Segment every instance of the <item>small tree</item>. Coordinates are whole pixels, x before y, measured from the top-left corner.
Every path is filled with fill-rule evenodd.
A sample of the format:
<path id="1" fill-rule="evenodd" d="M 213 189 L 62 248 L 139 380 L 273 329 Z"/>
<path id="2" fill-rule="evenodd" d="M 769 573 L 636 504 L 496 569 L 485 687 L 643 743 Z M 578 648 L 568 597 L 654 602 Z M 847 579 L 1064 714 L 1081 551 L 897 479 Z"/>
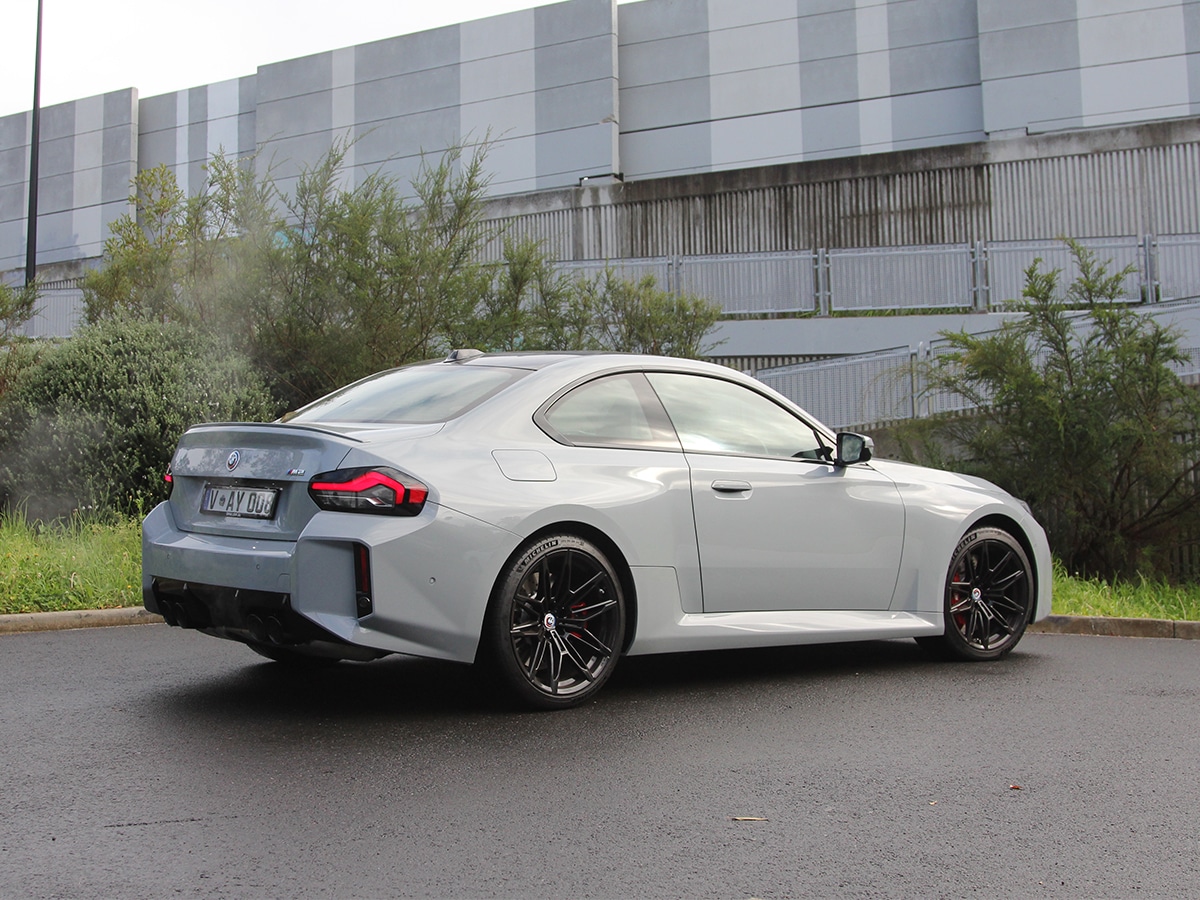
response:
<path id="1" fill-rule="evenodd" d="M 165 166 L 140 173 L 134 187 L 138 214 L 120 218 L 105 246 L 105 265 L 84 280 L 89 322 L 125 315 L 219 333 L 254 362 L 284 406 L 292 408 L 375 371 L 445 354 L 450 348 L 471 346 L 486 350 L 607 349 L 696 356 L 720 311 L 709 303 L 660 291 L 651 280 L 628 284 L 609 272 L 596 279 L 575 280 L 557 273 L 539 243 L 508 242 L 501 263 L 483 262 L 488 243 L 503 237 L 484 217 L 486 145 L 451 149 L 435 162 L 425 161 L 403 195 L 395 179 L 376 172 L 347 188 L 344 165 L 349 144 L 339 141 L 315 164 L 302 170 L 290 195 L 277 189 L 269 172 L 256 176 L 249 165 L 217 155 L 209 164 L 206 190 L 186 198 Z"/>
<path id="2" fill-rule="evenodd" d="M 0 399 L 4 396 L 19 374 L 36 359 L 36 352 L 25 346 L 27 342 L 18 331 L 36 314 L 38 295 L 36 284 L 29 284 L 17 289 L 0 281 Z"/>
<path id="3" fill-rule="evenodd" d="M 1200 397 L 1171 368 L 1184 360 L 1175 331 L 1117 301 L 1127 270 L 1113 274 L 1086 248 L 1068 241 L 1080 273 L 1066 291 L 1067 302 L 1057 300 L 1060 270 L 1043 271 L 1038 259 L 1026 270 L 1021 318 L 990 335 L 944 334 L 953 351 L 936 359 L 927 372 L 930 388 L 962 394 L 975 408 L 971 413 L 936 419 L 932 433 L 959 456 L 957 466 L 989 478 L 1030 503 L 1048 531 L 1054 551 L 1071 570 L 1107 578 L 1163 571 L 1162 547 L 1197 520 L 1200 506 L 1195 477 L 1200 466 Z"/>
<path id="4" fill-rule="evenodd" d="M 611 269 L 591 278 L 558 273 L 540 245 L 531 241 L 506 245 L 503 262 L 495 268 L 493 281 L 477 289 L 478 296 L 446 323 L 448 344 L 492 351 L 521 350 L 583 350 L 655 354 L 695 358 L 711 348 L 704 340 L 720 316 L 720 307 L 701 298 L 676 295 L 660 289 L 650 275 L 635 283 L 618 277 Z"/>

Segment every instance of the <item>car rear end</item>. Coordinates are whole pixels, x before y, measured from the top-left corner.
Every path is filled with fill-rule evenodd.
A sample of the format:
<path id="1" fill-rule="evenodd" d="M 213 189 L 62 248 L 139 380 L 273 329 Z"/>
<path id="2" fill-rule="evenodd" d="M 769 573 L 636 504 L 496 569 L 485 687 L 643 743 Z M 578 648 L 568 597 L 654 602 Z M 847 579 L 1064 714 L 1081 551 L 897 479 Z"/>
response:
<path id="1" fill-rule="evenodd" d="M 487 493 L 484 482 L 503 479 L 492 458 L 469 442 L 441 440 L 446 424 L 521 378 L 528 370 L 514 367 L 465 367 L 460 361 L 406 367 L 367 379 L 311 404 L 286 423 L 201 425 L 184 433 L 170 466 L 171 496 L 152 511 L 143 524 L 143 591 L 145 608 L 161 614 L 171 624 L 246 643 L 274 658 L 317 655 L 364 660 L 392 652 L 468 662 L 474 658 L 491 583 L 518 538 L 503 529 L 441 504 L 437 485 Z"/>
<path id="2" fill-rule="evenodd" d="M 334 471 L 359 441 L 333 433 L 287 425 L 218 425 L 193 428 L 184 435 L 170 466 L 171 498 L 154 509 L 143 524 L 143 595 L 146 608 L 162 615 L 168 623 L 258 645 L 286 647 L 340 643 L 306 617 L 297 614 L 291 600 L 296 587 L 296 548 L 302 532 L 319 510 L 309 493 L 310 478 L 318 473 Z M 353 549 L 343 550 L 352 573 Z"/>

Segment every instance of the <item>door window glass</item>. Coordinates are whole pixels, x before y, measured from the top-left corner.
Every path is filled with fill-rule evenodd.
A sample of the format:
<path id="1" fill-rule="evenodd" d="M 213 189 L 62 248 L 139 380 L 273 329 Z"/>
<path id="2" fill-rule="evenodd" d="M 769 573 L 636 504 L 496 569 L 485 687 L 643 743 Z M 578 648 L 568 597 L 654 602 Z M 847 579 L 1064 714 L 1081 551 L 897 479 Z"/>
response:
<path id="1" fill-rule="evenodd" d="M 744 386 L 716 378 L 678 373 L 648 373 L 647 377 L 663 404 L 685 451 L 779 457 L 824 458 L 821 442 L 812 427 L 767 397 Z"/>

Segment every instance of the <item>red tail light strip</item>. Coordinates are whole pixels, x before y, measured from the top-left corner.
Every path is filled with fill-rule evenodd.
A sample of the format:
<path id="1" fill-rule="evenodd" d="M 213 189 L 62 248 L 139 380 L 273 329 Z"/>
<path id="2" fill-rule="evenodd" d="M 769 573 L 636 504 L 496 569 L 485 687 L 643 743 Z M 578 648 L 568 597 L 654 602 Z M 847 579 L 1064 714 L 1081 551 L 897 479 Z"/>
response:
<path id="1" fill-rule="evenodd" d="M 309 494 L 318 507 L 325 510 L 407 516 L 418 515 L 428 497 L 428 488 L 420 482 L 396 470 L 385 467 L 348 469 L 322 473 L 314 477 L 308 487 Z"/>

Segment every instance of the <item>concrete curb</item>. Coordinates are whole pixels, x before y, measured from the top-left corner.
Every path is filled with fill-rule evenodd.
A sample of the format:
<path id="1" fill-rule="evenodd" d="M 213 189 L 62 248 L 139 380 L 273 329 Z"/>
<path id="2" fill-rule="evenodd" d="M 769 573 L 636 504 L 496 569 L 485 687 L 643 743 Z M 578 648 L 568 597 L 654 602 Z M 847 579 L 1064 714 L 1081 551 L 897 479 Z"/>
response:
<path id="1" fill-rule="evenodd" d="M 1034 633 L 1189 639 L 1200 639 L 1200 622 L 1129 618 L 1083 617 L 1051 615 L 1044 620 L 1031 624 L 1027 630 Z M 163 623 L 163 618 L 140 607 L 127 608 L 0 615 L 0 634 L 61 630 L 98 627 Z"/>
<path id="2" fill-rule="evenodd" d="M 1092 635 L 1108 636 L 1200 639 L 1200 622 L 1129 618 L 1083 617 L 1051 615 L 1045 619 L 1030 625 L 1027 631 L 1034 633 Z"/>
<path id="3" fill-rule="evenodd" d="M 161 616 L 151 613 L 141 607 L 92 610 L 78 610 L 0 615 L 0 634 L 63 630 L 96 627 L 160 623 L 164 621 Z"/>

